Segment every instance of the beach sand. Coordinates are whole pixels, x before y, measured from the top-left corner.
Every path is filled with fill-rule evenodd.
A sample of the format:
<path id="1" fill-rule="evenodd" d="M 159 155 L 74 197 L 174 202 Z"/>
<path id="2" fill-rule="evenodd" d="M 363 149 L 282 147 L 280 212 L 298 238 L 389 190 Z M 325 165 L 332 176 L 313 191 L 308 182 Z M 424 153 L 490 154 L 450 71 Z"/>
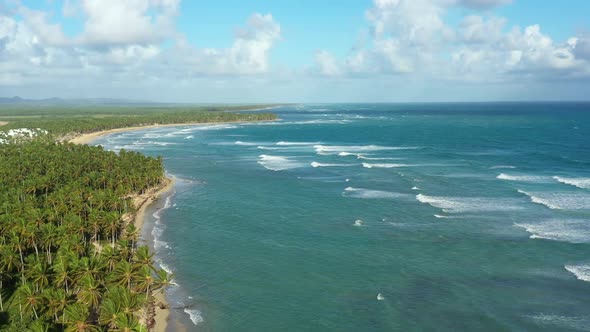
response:
<path id="1" fill-rule="evenodd" d="M 171 190 L 174 186 L 176 180 L 169 178 L 164 178 L 164 179 L 161 185 L 150 189 L 144 194 L 133 197 L 134 204 L 138 210 L 137 211 L 134 218 L 134 224 L 139 231 L 143 227 L 146 209 L 163 194 L 164 194 Z M 150 330 L 157 332 L 165 332 L 167 328 L 170 313 L 169 304 L 166 300 L 165 296 L 165 292 L 161 292 L 155 295 L 156 300 L 155 303 L 155 326 Z M 160 308 L 160 303 L 163 304 L 164 309 Z"/>
<path id="2" fill-rule="evenodd" d="M 186 123 L 164 124 L 157 124 L 142 126 L 127 127 L 95 132 L 85 134 L 81 134 L 74 137 L 65 137 L 63 139 L 75 144 L 88 144 L 101 137 L 110 134 L 114 133 L 131 131 L 148 129 L 155 128 L 165 127 L 184 126 L 206 126 L 223 124 L 240 123 L 246 123 L 250 121 L 231 121 L 229 122 L 211 122 L 205 123 L 201 122 L 197 123 Z"/>
<path id="3" fill-rule="evenodd" d="M 136 195 L 132 197 L 134 205 L 137 209 L 136 213 L 133 217 L 133 221 L 137 229 L 140 230 L 144 224 L 145 210 L 163 194 L 173 189 L 175 183 L 174 179 L 165 177 L 159 186 L 154 187 L 150 189 L 145 193 L 141 195 Z M 166 301 L 165 292 L 159 292 L 155 297 L 155 324 L 151 331 L 158 332 L 166 332 L 170 314 L 169 303 Z M 81 135 L 69 141 L 76 144 L 88 144 L 99 137 L 110 133 L 156 127 L 155 125 L 146 127 L 137 127 L 117 129 Z M 162 304 L 163 309 L 159 306 Z"/>
<path id="4" fill-rule="evenodd" d="M 0 126 L 4 126 L 5 125 L 9 123 L 5 121 L 4 121 L 0 121 Z"/>

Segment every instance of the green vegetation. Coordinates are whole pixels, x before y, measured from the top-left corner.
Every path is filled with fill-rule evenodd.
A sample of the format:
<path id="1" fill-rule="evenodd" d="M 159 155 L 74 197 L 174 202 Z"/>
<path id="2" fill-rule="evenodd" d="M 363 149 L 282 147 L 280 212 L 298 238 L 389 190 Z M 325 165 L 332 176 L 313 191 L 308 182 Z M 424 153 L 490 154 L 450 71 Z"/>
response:
<path id="1" fill-rule="evenodd" d="M 58 136 L 74 133 L 85 133 L 120 128 L 157 124 L 198 123 L 275 120 L 277 115 L 266 113 L 231 113 L 227 111 L 258 109 L 270 106 L 268 105 L 250 105 L 248 106 L 184 107 L 132 107 L 128 106 L 116 107 L 81 107 L 59 108 L 32 107 L 22 108 L 14 107 L 0 108 L 0 121 L 10 122 L 0 128 L 4 130 L 19 128 L 41 128 L 47 130 L 53 135 Z"/>
<path id="2" fill-rule="evenodd" d="M 0 132 L 15 128 L 39 128 L 49 131 L 50 135 L 34 138 L 15 137 L 11 139 L 0 137 L 0 331 L 147 331 L 154 323 L 155 295 L 171 283 L 171 276 L 154 266 L 153 257 L 147 247 L 137 245 L 139 231 L 132 222 L 135 211 L 133 198 L 166 183 L 162 160 L 123 150 L 118 153 L 106 151 L 99 147 L 58 142 L 78 134 L 117 128 L 156 124 L 275 120 L 274 114 L 233 114 L 224 111 L 247 108 L 241 106 L 210 108 L 142 108 L 124 107 L 59 109 L 47 108 L 0 108 L 0 121 L 10 122 L 0 128 Z M 264 107 L 251 105 L 250 109 Z"/>
<path id="3" fill-rule="evenodd" d="M 95 331 L 110 330 L 141 331 L 147 329 L 140 322 L 150 323 L 152 317 L 146 305 L 154 301 L 154 294 L 170 283 L 170 276 L 154 267 L 152 255 L 146 246 L 137 246 L 138 231 L 130 221 L 133 210 L 131 195 L 143 192 L 163 182 L 163 160 L 144 156 L 138 153 L 122 151 L 118 154 L 95 147 L 37 139 L 23 144 L 4 144 L 0 146 L 0 328 L 12 331 Z"/>

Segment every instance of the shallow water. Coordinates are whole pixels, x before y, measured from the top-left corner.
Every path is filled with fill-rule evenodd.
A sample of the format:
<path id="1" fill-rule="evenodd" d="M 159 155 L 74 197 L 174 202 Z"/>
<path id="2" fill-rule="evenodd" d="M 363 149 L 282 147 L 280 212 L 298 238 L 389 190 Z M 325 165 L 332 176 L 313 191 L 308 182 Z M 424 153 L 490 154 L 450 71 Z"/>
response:
<path id="1" fill-rule="evenodd" d="M 281 329 L 307 331 L 467 331 L 569 331 L 590 330 L 590 104 L 506 103 L 499 104 L 305 105 L 275 109 L 282 121 L 268 123 L 171 127 L 114 134 L 96 141 L 109 149 L 128 149 L 164 157 L 167 171 L 178 179 L 175 192 L 164 209 L 156 211 L 150 232 L 159 258 L 176 276 L 177 285 L 168 294 L 174 308 L 172 316 L 191 329 L 196 325 L 203 331 L 272 331 Z"/>

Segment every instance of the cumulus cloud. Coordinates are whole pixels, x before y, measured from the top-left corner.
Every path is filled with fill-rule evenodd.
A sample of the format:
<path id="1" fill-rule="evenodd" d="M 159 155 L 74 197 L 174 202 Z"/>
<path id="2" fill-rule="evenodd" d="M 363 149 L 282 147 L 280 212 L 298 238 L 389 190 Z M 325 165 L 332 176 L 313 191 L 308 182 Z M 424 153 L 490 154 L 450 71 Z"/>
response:
<path id="1" fill-rule="evenodd" d="M 60 24 L 52 23 L 52 13 L 30 9 L 17 3 L 12 11 L 0 12 L 0 85 L 11 86 L 86 81 L 89 85 L 106 78 L 111 82 L 139 82 L 147 79 L 160 80 L 177 77 L 255 75 L 269 72 L 269 57 L 272 48 L 280 38 L 281 32 L 280 26 L 270 14 L 253 14 L 247 21 L 244 27 L 236 30 L 233 43 L 226 48 L 213 49 L 193 47 L 175 28 L 174 19 L 178 11 L 179 0 L 82 0 L 77 2 L 65 2 L 61 10 L 69 15 L 83 19 L 83 29 L 78 35 L 66 36 Z"/>
<path id="2" fill-rule="evenodd" d="M 124 1 L 116 0 L 82 0 L 80 6 L 84 16 L 85 20 L 83 33 L 78 38 L 78 42 L 83 44 L 104 46 L 132 44 L 147 44 L 159 42 L 175 34 L 174 19 L 178 11 L 179 0 L 128 0 Z"/>
<path id="3" fill-rule="evenodd" d="M 457 4 L 466 7 L 478 9 L 487 9 L 503 5 L 509 4 L 513 1 L 511 0 L 459 0 L 455 3 Z"/>
<path id="4" fill-rule="evenodd" d="M 324 50 L 316 51 L 315 58 L 317 66 L 317 72 L 322 75 L 331 76 L 338 76 L 341 72 L 339 64 L 337 63 L 337 59 L 327 51 Z"/>
<path id="5" fill-rule="evenodd" d="M 457 27 L 452 27 L 444 21 L 445 14 L 455 6 L 489 8 L 509 3 L 501 0 L 374 0 L 373 5 L 365 14 L 372 31 L 372 40 L 363 47 L 352 51 L 347 58 L 339 60 L 329 58 L 330 67 L 339 69 L 337 75 L 361 76 L 366 75 L 398 75 L 411 74 L 433 79 L 490 82 L 518 79 L 556 77 L 566 78 L 590 76 L 590 38 L 586 36 L 573 37 L 564 42 L 556 42 L 543 32 L 538 24 L 522 28 L 514 26 L 509 29 L 507 19 L 488 15 L 469 15 L 464 17 Z M 326 68 L 327 58 L 316 56 L 316 67 Z M 322 75 L 331 76 L 337 72 L 333 70 L 321 70 Z"/>

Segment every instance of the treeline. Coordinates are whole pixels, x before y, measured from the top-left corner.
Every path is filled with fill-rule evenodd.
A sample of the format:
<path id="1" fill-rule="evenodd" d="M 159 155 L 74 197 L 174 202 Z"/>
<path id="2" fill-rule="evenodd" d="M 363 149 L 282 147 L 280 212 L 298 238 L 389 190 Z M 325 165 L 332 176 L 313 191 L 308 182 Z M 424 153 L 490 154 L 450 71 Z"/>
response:
<path id="1" fill-rule="evenodd" d="M 144 114 L 131 114 L 127 113 L 115 114 L 102 114 L 89 112 L 86 114 L 74 116 L 52 116 L 8 117 L 0 117 L 0 120 L 10 121 L 7 125 L 0 127 L 1 130 L 6 130 L 14 128 L 42 128 L 57 136 L 73 133 L 85 133 L 120 128 L 158 124 L 191 123 L 211 123 L 222 122 L 275 120 L 277 115 L 264 113 L 233 113 L 217 111 L 191 110 L 181 111 L 174 109 L 170 109 L 166 111 L 154 112 L 147 112 Z"/>
<path id="2" fill-rule="evenodd" d="M 117 153 L 106 151 L 99 147 L 56 142 L 46 139 L 35 139 L 27 142 L 0 145 L 0 329 L 10 331 L 145 331 L 153 321 L 153 308 L 154 294 L 170 283 L 170 276 L 155 267 L 152 255 L 146 246 L 136 246 L 139 233 L 130 220 L 135 210 L 130 196 L 160 185 L 164 179 L 162 160 L 123 150 Z M 100 123 L 90 122 L 80 127 L 89 130 Z M 65 130 L 66 124 L 56 125 L 56 129 Z"/>

